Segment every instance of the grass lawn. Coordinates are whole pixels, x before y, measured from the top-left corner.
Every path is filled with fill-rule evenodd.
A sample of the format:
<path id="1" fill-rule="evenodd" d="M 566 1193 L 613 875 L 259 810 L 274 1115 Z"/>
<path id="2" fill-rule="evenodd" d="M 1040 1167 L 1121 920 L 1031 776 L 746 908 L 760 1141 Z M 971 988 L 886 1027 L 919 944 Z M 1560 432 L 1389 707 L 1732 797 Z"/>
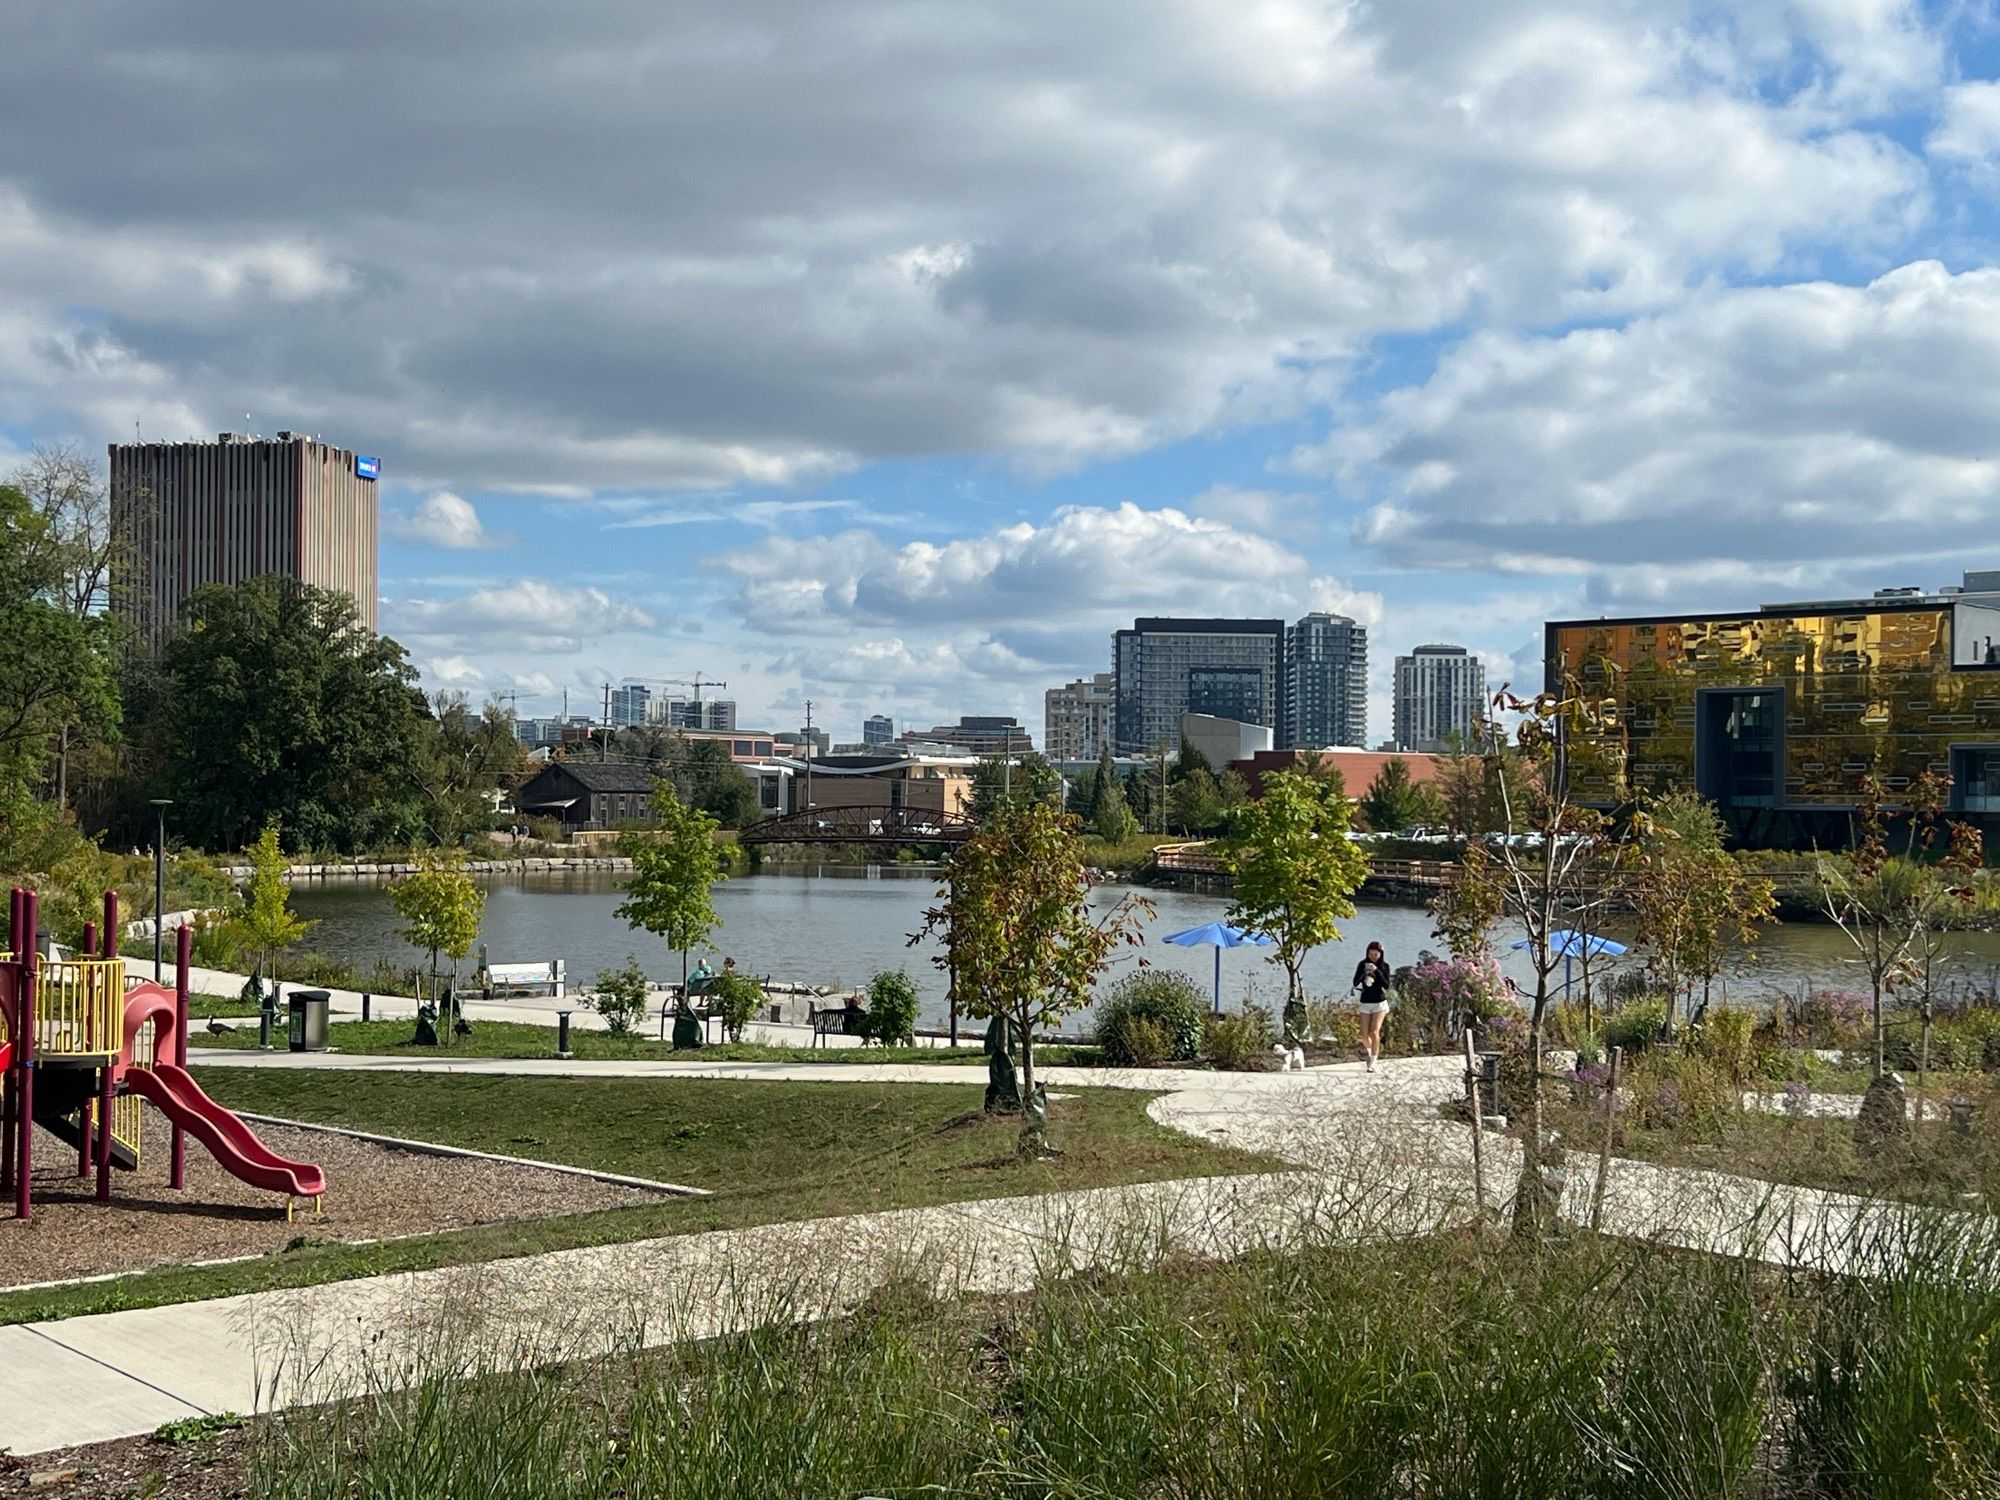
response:
<path id="1" fill-rule="evenodd" d="M 308 1231 L 285 1253 L 208 1269 L 169 1267 L 69 1288 L 0 1294 L 0 1324 L 63 1317 L 724 1227 L 1132 1182 L 1268 1170 L 1276 1163 L 1170 1131 L 1146 1117 L 1147 1094 L 1087 1089 L 1051 1104 L 1051 1130 L 1061 1157 L 1024 1164 L 1013 1155 L 1017 1121 L 978 1114 L 984 1085 L 891 1085 L 676 1079 L 595 1079 L 231 1069 L 204 1072 L 202 1085 L 230 1107 L 710 1188 L 714 1196 L 498 1225 L 369 1245 L 313 1242 Z"/>
<path id="2" fill-rule="evenodd" d="M 985 1064 L 978 1045 L 955 1048 L 879 1047 L 852 1048 L 771 1046 L 748 1043 L 708 1045 L 696 1051 L 676 1052 L 654 1035 L 614 1036 L 606 1032 L 576 1030 L 570 1035 L 574 1056 L 585 1060 L 666 1059 L 719 1062 L 751 1061 L 853 1063 Z M 450 1046 L 433 1049 L 408 1046 L 415 1027 L 411 1020 L 337 1022 L 329 1027 L 329 1045 L 342 1052 L 391 1056 L 455 1055 L 501 1059 L 553 1057 L 556 1033 L 552 1026 L 479 1020 L 474 1014 L 472 1035 L 451 1039 Z M 196 1029 L 190 1046 L 255 1048 L 258 1036 L 254 1023 L 218 1037 Z M 1089 1064 L 1098 1061 L 1095 1047 L 1052 1046 L 1037 1049 L 1038 1064 Z M 283 1045 L 282 1025 L 277 1040 Z"/>

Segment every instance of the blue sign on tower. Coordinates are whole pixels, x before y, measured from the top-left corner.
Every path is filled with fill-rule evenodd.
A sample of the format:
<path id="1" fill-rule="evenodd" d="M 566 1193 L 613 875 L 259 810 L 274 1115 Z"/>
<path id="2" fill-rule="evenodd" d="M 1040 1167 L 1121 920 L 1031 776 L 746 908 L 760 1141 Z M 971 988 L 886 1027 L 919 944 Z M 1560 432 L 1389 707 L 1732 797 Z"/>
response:
<path id="1" fill-rule="evenodd" d="M 379 457 L 356 454 L 354 460 L 354 471 L 357 477 L 369 480 L 379 479 L 380 463 Z"/>

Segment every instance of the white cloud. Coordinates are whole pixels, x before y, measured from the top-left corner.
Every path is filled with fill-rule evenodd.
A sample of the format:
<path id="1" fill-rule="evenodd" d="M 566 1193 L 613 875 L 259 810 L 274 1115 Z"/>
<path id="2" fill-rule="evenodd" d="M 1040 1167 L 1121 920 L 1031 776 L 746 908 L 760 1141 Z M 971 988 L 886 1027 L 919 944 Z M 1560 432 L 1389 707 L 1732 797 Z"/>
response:
<path id="1" fill-rule="evenodd" d="M 976 622 L 990 629 L 1057 618 L 1072 626 L 1139 612 L 1255 613 L 1304 591 L 1309 573 L 1304 558 L 1269 539 L 1172 508 L 1148 510 L 1128 502 L 1111 509 L 1073 505 L 1057 510 L 1045 523 L 1020 522 L 980 536 L 940 543 L 913 541 L 897 546 L 868 531 L 852 530 L 831 537 L 768 541 L 724 555 L 723 565 L 742 581 L 740 604 L 746 619 L 773 630 L 843 618 L 875 624 Z"/>
<path id="2" fill-rule="evenodd" d="M 1624 567 L 1689 579 L 1732 563 L 1776 581 L 1770 562 L 1825 573 L 1839 564 L 1953 555 L 1993 543 L 2000 516 L 2000 412 L 1988 395 L 2000 381 L 2000 269 L 1953 274 L 1927 261 L 1899 268 L 1860 288 L 1819 283 L 1719 291 L 1620 329 L 1590 329 L 1555 337 L 1479 334 L 1449 353 L 1428 382 L 1390 393 L 1372 423 L 1339 433 L 1298 462 L 1338 473 L 1353 488 L 1383 495 L 1358 528 L 1359 537 L 1402 565 L 1607 577 Z"/>
<path id="3" fill-rule="evenodd" d="M 618 632 L 649 629 L 656 623 L 649 612 L 592 587 L 562 587 L 529 578 L 476 589 L 449 599 L 409 598 L 383 600 L 383 631 L 407 644 L 471 652 L 568 651 Z"/>
<path id="4" fill-rule="evenodd" d="M 438 491 L 424 498 L 410 515 L 385 517 L 388 534 L 403 540 L 453 550 L 485 549 L 505 545 L 504 539 L 497 538 L 487 531 L 472 503 L 449 491 Z"/>
<path id="5" fill-rule="evenodd" d="M 1969 163 L 1985 163 L 2000 150 L 2000 82 L 1982 81 L 1956 84 L 1945 90 L 1940 121 L 1926 141 L 1926 149 L 1932 156 Z"/>
<path id="6" fill-rule="evenodd" d="M 484 672 L 461 654 L 430 659 L 423 666 L 424 677 L 431 683 L 454 688 L 465 688 L 479 685 L 485 681 Z"/>
<path id="7" fill-rule="evenodd" d="M 918 26 L 891 0 L 752 6 L 694 0 L 669 14 L 625 0 L 576 14 L 499 2 L 469 31 L 446 15 L 371 1 L 307 52 L 225 0 L 166 17 L 80 0 L 57 27 L 0 14 L 0 299 L 24 330 L 0 341 L 0 420 L 89 423 L 91 440 L 129 432 L 132 415 L 176 437 L 263 404 L 279 423 L 364 442 L 422 485 L 578 495 L 609 487 L 713 488 L 812 481 L 881 457 L 996 453 L 1034 470 L 1071 466 L 1324 401 L 1353 353 L 1382 332 L 1607 316 L 1669 303 L 1719 276 L 1767 275 L 1895 238 L 1926 203 L 1922 165 L 1877 123 L 1880 109 L 1936 83 L 1938 38 L 1901 0 L 1631 0 L 1409 0 L 1393 6 L 1328 6 L 1320 0 L 1124 0 L 1085 10 L 1047 0 L 968 0 Z"/>

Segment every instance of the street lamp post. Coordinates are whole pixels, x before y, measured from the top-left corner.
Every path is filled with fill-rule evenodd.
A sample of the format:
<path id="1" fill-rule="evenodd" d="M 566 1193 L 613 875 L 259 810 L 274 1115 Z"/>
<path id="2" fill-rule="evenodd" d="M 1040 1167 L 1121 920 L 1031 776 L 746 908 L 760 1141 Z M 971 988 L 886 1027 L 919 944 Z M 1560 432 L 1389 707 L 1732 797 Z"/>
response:
<path id="1" fill-rule="evenodd" d="M 154 946 L 155 984 L 161 983 L 163 971 L 164 825 L 165 810 L 173 804 L 171 799 L 155 798 L 150 800 L 157 816 L 155 854 L 155 877 Z"/>

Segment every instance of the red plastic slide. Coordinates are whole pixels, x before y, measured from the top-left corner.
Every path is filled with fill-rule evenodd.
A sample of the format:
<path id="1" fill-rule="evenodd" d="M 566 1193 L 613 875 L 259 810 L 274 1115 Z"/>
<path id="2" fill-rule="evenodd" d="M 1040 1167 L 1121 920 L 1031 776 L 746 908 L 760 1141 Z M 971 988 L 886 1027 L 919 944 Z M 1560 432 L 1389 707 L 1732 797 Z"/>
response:
<path id="1" fill-rule="evenodd" d="M 153 1103 L 171 1123 L 182 1126 L 202 1144 L 228 1172 L 254 1187 L 301 1197 L 317 1197 L 325 1193 L 325 1180 L 319 1166 L 285 1159 L 267 1148 L 240 1118 L 208 1097 L 187 1071 L 169 1062 L 156 1061 L 151 1068 L 129 1067 L 124 1075 L 127 1089 Z"/>

